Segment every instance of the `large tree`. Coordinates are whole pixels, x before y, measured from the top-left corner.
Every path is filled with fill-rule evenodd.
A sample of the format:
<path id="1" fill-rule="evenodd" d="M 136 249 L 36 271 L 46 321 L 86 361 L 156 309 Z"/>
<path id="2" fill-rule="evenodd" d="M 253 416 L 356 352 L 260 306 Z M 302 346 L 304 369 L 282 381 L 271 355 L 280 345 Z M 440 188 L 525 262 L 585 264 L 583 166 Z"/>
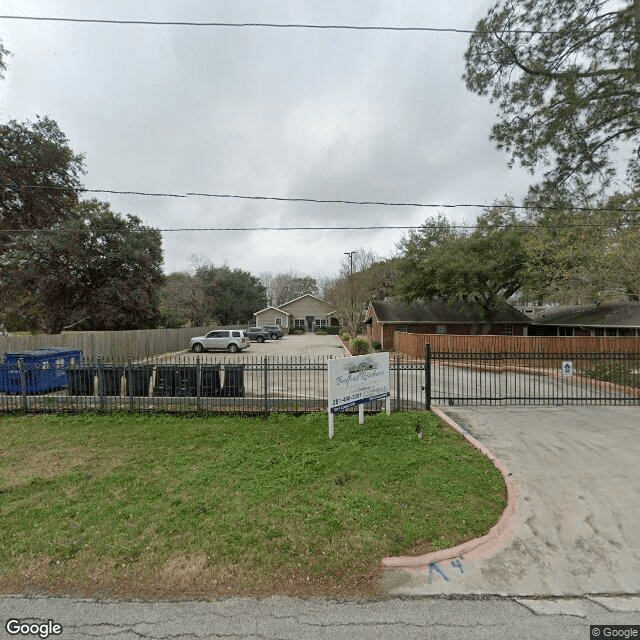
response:
<path id="1" fill-rule="evenodd" d="M 392 265 L 392 261 L 380 260 L 373 251 L 361 249 L 348 254 L 341 262 L 339 275 L 323 284 L 323 297 L 334 306 L 336 316 L 342 326 L 346 328 L 353 337 L 357 335 L 364 317 L 368 303 L 374 298 L 383 297 L 391 291 L 395 275 L 395 269 Z"/>
<path id="2" fill-rule="evenodd" d="M 200 266 L 196 271 L 195 276 L 204 293 L 209 318 L 214 320 L 223 325 L 230 324 L 246 324 L 253 318 L 253 314 L 266 306 L 267 302 L 265 287 L 258 279 L 249 272 L 239 269 L 232 269 L 227 266 L 218 267 L 209 264 Z"/>
<path id="3" fill-rule="evenodd" d="M 490 133 L 497 146 L 511 153 L 511 164 L 517 162 L 530 169 L 544 168 L 546 181 L 584 191 L 609 184 L 616 171 L 616 163 L 625 156 L 628 171 L 638 185 L 640 133 L 640 0 L 611 1 L 605 0 L 498 0 L 486 17 L 479 21 L 468 45 L 464 78 L 469 89 L 480 95 L 487 95 L 498 107 L 498 118 Z"/>
<path id="4" fill-rule="evenodd" d="M 582 203 L 580 209 L 570 208 L 576 204 L 575 198 L 566 198 L 566 207 L 562 207 L 562 199 L 556 196 L 553 208 L 540 211 L 530 216 L 536 221 L 531 226 L 526 242 L 527 260 L 527 283 L 522 294 L 531 299 L 543 299 L 563 303 L 596 303 L 623 299 L 640 300 L 640 219 L 638 212 L 639 199 L 628 194 L 616 194 L 604 200 Z"/>
<path id="5" fill-rule="evenodd" d="M 203 290 L 195 276 L 186 272 L 175 272 L 167 275 L 160 291 L 160 312 L 161 322 L 168 327 L 177 327 L 187 324 L 194 326 L 201 326 L 205 324 L 208 318 L 207 300 Z"/>
<path id="6" fill-rule="evenodd" d="M 22 123 L 14 120 L 0 124 L 0 230 L 23 229 L 45 229 L 56 223 L 71 219 L 75 214 L 74 208 L 78 201 L 77 190 L 81 188 L 80 175 L 84 173 L 84 157 L 72 150 L 66 137 L 54 120 L 48 117 L 38 117 L 35 122 Z M 3 233 L 5 239 L 10 237 Z"/>
<path id="7" fill-rule="evenodd" d="M 157 321 L 158 290 L 163 278 L 161 234 L 157 230 L 147 227 L 135 216 L 122 216 L 112 211 L 107 203 L 91 200 L 80 202 L 74 207 L 72 219 L 52 225 L 49 229 L 26 232 L 4 255 L 0 281 L 0 289 L 7 314 L 15 323 L 19 319 L 25 328 L 57 333 L 66 328 L 77 328 L 97 330 L 112 330 L 154 327 Z"/>
<path id="8" fill-rule="evenodd" d="M 260 280 L 266 289 L 267 300 L 268 304 L 277 307 L 284 303 L 297 298 L 306 294 L 318 295 L 318 284 L 316 279 L 310 276 L 306 276 L 292 270 L 286 272 L 270 273 L 261 273 Z"/>
<path id="9" fill-rule="evenodd" d="M 483 333 L 489 333 L 496 316 L 509 298 L 520 290 L 525 282 L 525 225 L 508 206 L 510 202 L 487 210 L 479 217 L 471 234 L 459 230 L 442 218 L 427 221 L 421 229 L 413 232 L 401 242 L 400 247 L 402 254 L 399 262 L 398 293 L 407 302 L 417 299 L 453 301 L 474 300 L 482 310 Z"/>

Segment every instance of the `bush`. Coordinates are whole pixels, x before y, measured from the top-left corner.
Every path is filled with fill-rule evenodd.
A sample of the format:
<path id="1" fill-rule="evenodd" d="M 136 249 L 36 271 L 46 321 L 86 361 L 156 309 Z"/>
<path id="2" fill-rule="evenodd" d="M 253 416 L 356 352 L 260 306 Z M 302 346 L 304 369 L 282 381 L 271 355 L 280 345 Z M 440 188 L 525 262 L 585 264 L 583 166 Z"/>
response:
<path id="1" fill-rule="evenodd" d="M 339 334 L 340 338 L 344 341 L 348 343 L 350 340 L 350 334 L 345 330 L 341 330 Z"/>
<path id="2" fill-rule="evenodd" d="M 370 344 L 366 339 L 362 338 L 356 338 L 351 340 L 349 344 L 352 355 L 363 355 L 369 353 L 370 349 Z"/>
<path id="3" fill-rule="evenodd" d="M 326 327 L 326 333 L 330 335 L 339 335 L 341 331 L 341 330 L 340 326 L 336 325 L 330 325 Z"/>
<path id="4" fill-rule="evenodd" d="M 382 350 L 382 346 L 380 342 L 378 341 L 373 341 L 371 344 L 374 350 L 379 351 L 381 351 Z"/>
<path id="5" fill-rule="evenodd" d="M 327 331 L 324 329 L 320 329 L 316 331 L 316 335 L 327 335 Z"/>
<path id="6" fill-rule="evenodd" d="M 305 332 L 301 329 L 292 329 L 291 331 L 290 329 L 289 335 L 303 335 Z"/>

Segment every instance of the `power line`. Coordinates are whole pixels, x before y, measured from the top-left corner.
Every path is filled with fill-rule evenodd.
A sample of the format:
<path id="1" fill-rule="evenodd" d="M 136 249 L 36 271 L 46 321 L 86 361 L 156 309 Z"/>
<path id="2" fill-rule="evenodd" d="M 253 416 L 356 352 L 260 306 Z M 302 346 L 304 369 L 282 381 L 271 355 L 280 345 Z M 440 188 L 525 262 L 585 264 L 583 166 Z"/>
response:
<path id="1" fill-rule="evenodd" d="M 449 27 L 408 26 L 364 25 L 342 24 L 279 23 L 257 22 L 215 22 L 193 21 L 149 20 L 85 18 L 41 16 L 7 15 L 0 15 L 0 19 L 48 22 L 57 22 L 87 24 L 114 25 L 149 26 L 207 27 L 212 28 L 255 28 L 288 29 L 350 30 L 361 31 L 421 32 L 467 34 L 475 33 L 473 29 Z M 503 32 L 529 34 L 542 34 L 553 33 L 552 31 L 518 30 L 505 30 Z"/>
<path id="2" fill-rule="evenodd" d="M 433 203 L 378 201 L 372 200 L 329 199 L 298 197 L 215 193 L 199 192 L 187 192 L 183 193 L 167 192 L 153 192 L 110 189 L 97 189 L 81 187 L 63 187 L 43 185 L 21 185 L 14 183 L 0 186 L 12 190 L 25 189 L 29 190 L 44 189 L 55 191 L 74 191 L 80 193 L 100 193 L 116 195 L 134 195 L 146 197 L 178 198 L 201 197 L 220 199 L 235 199 L 255 201 L 267 201 L 322 204 L 338 204 L 356 206 L 375 206 L 448 209 L 461 208 L 502 209 L 527 210 L 572 211 L 592 212 L 599 211 L 624 212 L 635 213 L 640 212 L 640 208 L 579 206 L 567 205 L 525 205 L 494 203 Z"/>

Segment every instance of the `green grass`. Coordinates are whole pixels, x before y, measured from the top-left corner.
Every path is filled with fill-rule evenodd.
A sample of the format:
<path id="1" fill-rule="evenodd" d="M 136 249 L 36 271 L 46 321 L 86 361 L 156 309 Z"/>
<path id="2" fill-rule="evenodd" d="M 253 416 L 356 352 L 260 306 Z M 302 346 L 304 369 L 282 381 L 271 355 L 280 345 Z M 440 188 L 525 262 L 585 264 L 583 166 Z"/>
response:
<path id="1" fill-rule="evenodd" d="M 458 434 L 427 412 L 369 416 L 361 427 L 354 416 L 336 415 L 334 440 L 327 439 L 327 414 L 313 414 L 297 417 L 273 414 L 268 419 L 225 416 L 202 418 L 126 414 L 61 416 L 50 415 L 0 416 L 0 589 L 6 592 L 31 586 L 52 590 L 67 590 L 72 586 L 88 594 L 100 589 L 140 593 L 245 593 L 288 592 L 287 583 L 317 585 L 310 592 L 322 592 L 323 584 L 334 594 L 356 574 L 374 573 L 383 556 L 445 548 L 487 532 L 505 507 L 506 490 L 498 470 Z M 425 436 L 418 440 L 415 429 L 419 423 Z"/>

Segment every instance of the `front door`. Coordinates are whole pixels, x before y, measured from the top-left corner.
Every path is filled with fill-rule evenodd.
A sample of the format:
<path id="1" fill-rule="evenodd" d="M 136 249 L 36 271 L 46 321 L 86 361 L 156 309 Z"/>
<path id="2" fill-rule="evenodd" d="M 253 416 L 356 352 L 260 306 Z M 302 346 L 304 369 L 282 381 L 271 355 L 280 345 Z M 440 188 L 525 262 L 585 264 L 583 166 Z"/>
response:
<path id="1" fill-rule="evenodd" d="M 307 331 L 309 332 L 313 332 L 314 330 L 315 317 L 313 316 L 306 316 Z"/>

